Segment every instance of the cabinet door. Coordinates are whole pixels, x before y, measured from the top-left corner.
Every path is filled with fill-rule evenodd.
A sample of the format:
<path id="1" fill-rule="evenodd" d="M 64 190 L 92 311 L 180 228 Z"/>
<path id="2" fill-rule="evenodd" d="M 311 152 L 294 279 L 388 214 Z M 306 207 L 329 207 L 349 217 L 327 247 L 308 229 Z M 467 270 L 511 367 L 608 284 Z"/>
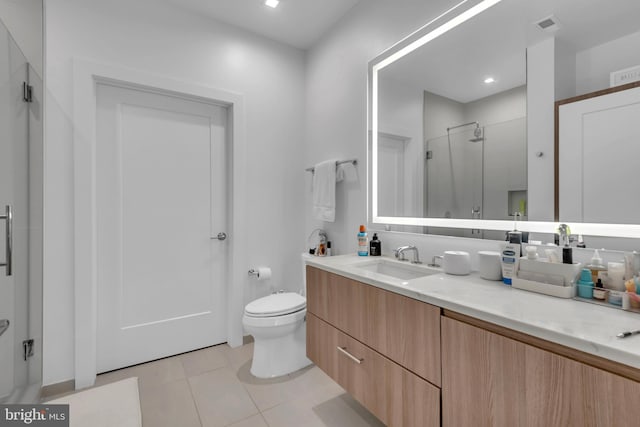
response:
<path id="1" fill-rule="evenodd" d="M 362 341 L 409 370 L 417 374 L 438 387 L 441 383 L 440 321 L 440 309 L 420 301 L 370 286 L 366 286 L 365 297 L 368 309 L 366 323 L 371 326 L 366 329 Z"/>
<path id="2" fill-rule="evenodd" d="M 309 266 L 306 269 L 307 281 L 307 310 L 341 330 L 362 341 L 365 334 L 365 329 L 371 328 L 368 319 L 365 290 L 368 286 L 356 281 Z"/>
<path id="3" fill-rule="evenodd" d="M 442 408 L 443 426 L 593 426 L 636 426 L 640 417 L 640 407 L 629 403 L 631 396 L 640 396 L 640 384 L 633 381 L 506 337 L 458 321 L 442 317 Z"/>
<path id="4" fill-rule="evenodd" d="M 357 400 L 383 422 L 390 426 L 417 427 L 440 426 L 440 394 L 439 389 L 335 328 L 310 313 L 307 318 L 307 356 Z"/>
<path id="5" fill-rule="evenodd" d="M 432 383 L 439 386 L 441 381 L 440 374 L 440 309 L 429 304 L 315 268 L 307 266 L 307 307 L 310 312 Z"/>

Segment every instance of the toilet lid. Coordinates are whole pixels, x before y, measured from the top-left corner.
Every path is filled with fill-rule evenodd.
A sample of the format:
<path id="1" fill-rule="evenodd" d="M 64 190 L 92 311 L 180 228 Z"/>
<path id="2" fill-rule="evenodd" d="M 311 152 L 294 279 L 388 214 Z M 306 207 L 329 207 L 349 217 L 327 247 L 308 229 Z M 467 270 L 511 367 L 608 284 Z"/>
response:
<path id="1" fill-rule="evenodd" d="M 306 304 L 306 299 L 302 296 L 296 293 L 290 292 L 272 294 L 258 299 L 248 304 L 245 308 L 245 314 L 256 317 L 263 317 L 283 315 L 295 312 L 305 308 Z"/>

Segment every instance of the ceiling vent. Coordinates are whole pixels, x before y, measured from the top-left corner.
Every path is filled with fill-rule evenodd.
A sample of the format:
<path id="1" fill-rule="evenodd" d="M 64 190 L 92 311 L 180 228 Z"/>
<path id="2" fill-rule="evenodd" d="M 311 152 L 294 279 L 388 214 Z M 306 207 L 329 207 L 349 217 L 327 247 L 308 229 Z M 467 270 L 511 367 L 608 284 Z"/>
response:
<path id="1" fill-rule="evenodd" d="M 542 30 L 548 32 L 554 32 L 558 30 L 559 28 L 559 24 L 557 19 L 552 15 L 537 21 L 535 25 Z"/>

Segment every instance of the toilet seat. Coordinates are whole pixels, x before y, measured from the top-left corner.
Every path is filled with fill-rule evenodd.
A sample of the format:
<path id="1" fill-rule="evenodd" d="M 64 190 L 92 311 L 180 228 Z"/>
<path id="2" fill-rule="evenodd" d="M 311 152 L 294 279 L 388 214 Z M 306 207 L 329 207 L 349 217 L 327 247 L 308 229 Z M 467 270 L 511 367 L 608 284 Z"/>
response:
<path id="1" fill-rule="evenodd" d="M 306 307 L 306 299 L 302 296 L 293 292 L 284 292 L 269 295 L 258 299 L 248 304 L 245 308 L 245 315 L 251 317 L 269 317 L 282 316 L 302 310 Z"/>

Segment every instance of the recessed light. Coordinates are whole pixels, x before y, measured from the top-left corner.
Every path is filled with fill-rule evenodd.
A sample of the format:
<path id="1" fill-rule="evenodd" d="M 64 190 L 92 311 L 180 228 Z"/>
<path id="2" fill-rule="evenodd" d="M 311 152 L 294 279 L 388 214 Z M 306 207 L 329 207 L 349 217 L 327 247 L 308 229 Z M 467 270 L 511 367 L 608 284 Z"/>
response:
<path id="1" fill-rule="evenodd" d="M 488 84 L 496 82 L 494 81 L 496 80 L 492 77 L 487 77 L 484 81 L 484 83 Z"/>
<path id="2" fill-rule="evenodd" d="M 279 0 L 265 0 L 264 3 L 267 7 L 268 6 L 272 8 L 276 8 L 278 6 L 279 2 Z"/>

